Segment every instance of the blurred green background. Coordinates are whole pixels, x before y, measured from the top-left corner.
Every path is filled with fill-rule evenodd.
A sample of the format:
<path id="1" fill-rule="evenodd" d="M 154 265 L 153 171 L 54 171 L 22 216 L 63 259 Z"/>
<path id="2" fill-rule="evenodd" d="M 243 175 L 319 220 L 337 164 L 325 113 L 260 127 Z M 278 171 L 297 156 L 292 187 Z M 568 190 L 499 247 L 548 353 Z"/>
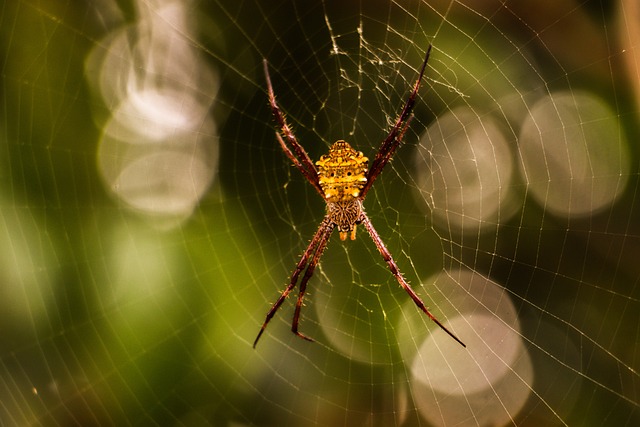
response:
<path id="1" fill-rule="evenodd" d="M 637 425 L 640 421 L 640 328 L 638 158 L 640 103 L 640 7 L 633 1 L 479 2 L 337 2 L 130 1 L 102 2 L 8 0 L 0 10 L 0 139 L 0 425 L 452 425 Z M 278 101 L 312 159 L 318 159 L 336 139 L 346 139 L 371 159 L 407 96 L 429 42 L 435 46 L 405 145 L 377 182 L 364 206 L 406 277 L 441 319 L 457 319 L 458 335 L 467 337 L 469 353 L 462 353 L 446 340 L 427 341 L 433 325 L 421 317 L 397 284 L 361 226 L 357 241 L 342 243 L 334 236 L 310 285 L 300 329 L 318 341 L 311 345 L 288 332 L 293 302 L 288 300 L 273 320 L 255 351 L 251 346 L 269 307 L 277 298 L 322 217 L 325 206 L 279 149 L 269 111 L 261 61 L 267 57 Z M 500 369 L 515 377 L 525 396 L 518 405 L 491 379 Z M 513 323 L 483 296 L 491 288 L 508 301 Z M 473 367 L 488 383 L 474 393 L 462 373 Z M 493 317 L 507 335 L 480 326 Z M 483 398 L 493 402 L 496 418 L 481 411 Z M 512 344 L 517 350 L 509 361 L 500 352 Z M 457 378 L 451 389 L 437 387 L 444 378 Z M 427 393 L 421 391 L 418 372 L 426 372 Z M 519 371 L 523 359 L 532 377 Z M 443 365 L 430 358 L 434 347 Z"/>

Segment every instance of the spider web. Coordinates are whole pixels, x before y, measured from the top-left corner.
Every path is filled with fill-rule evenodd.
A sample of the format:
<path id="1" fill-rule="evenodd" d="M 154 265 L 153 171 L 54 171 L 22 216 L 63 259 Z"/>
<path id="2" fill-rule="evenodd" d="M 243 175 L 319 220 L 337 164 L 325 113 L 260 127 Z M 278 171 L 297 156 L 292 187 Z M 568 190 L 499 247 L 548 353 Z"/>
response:
<path id="1" fill-rule="evenodd" d="M 0 180 L 0 424 L 5 425 L 403 425 L 640 425 L 640 245 L 638 151 L 640 97 L 638 2 L 548 1 L 531 8 L 523 2 L 297 2 L 169 1 L 93 2 L 10 0 L 0 7 L 2 83 Z M 407 279 L 437 317 L 468 345 L 464 350 L 420 312 L 394 279 L 362 226 L 355 241 L 340 242 L 334 235 L 309 285 L 299 328 L 317 342 L 302 341 L 289 332 L 295 294 L 281 307 L 255 349 L 250 348 L 269 307 L 275 301 L 324 215 L 324 202 L 285 157 L 276 140 L 261 65 L 267 57 L 278 102 L 311 159 L 318 159 L 336 139 L 345 139 L 371 159 L 401 110 L 430 42 L 433 50 L 405 141 L 368 194 L 364 207 Z"/>

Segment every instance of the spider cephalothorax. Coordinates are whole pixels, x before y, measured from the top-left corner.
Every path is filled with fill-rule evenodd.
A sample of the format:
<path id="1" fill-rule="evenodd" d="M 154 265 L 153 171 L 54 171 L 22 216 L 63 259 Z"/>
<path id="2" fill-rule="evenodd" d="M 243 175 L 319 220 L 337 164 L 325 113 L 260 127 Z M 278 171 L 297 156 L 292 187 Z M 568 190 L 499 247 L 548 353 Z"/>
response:
<path id="1" fill-rule="evenodd" d="M 361 191 L 367 182 L 368 160 L 362 153 L 355 150 L 345 141 L 339 140 L 332 145 L 328 154 L 322 156 L 317 162 L 319 183 L 327 203 L 327 215 L 339 230 L 341 240 L 346 240 L 347 234 L 350 233 L 350 239 L 354 241 L 356 225 L 362 222 L 363 213 L 360 198 Z"/>
<path id="2" fill-rule="evenodd" d="M 402 140 L 411 120 L 411 115 L 417 93 L 431 50 L 429 46 L 417 80 L 411 93 L 393 127 L 381 145 L 369 169 L 368 158 L 351 147 L 347 142 L 340 140 L 334 143 L 327 154 L 322 156 L 314 165 L 306 151 L 298 142 L 276 102 L 269 74 L 267 60 L 263 63 L 272 113 L 279 127 L 276 137 L 282 149 L 287 156 L 325 201 L 327 207 L 325 216 L 311 241 L 297 265 L 286 288 L 269 311 L 263 324 L 253 344 L 254 348 L 269 322 L 296 284 L 301 273 L 305 271 L 301 281 L 292 324 L 292 331 L 301 338 L 313 341 L 298 331 L 299 318 L 306 287 L 325 248 L 334 228 L 338 229 L 341 240 L 345 241 L 348 235 L 354 241 L 357 224 L 363 224 L 395 278 L 420 309 L 443 330 L 463 346 L 466 346 L 432 314 L 402 276 L 397 265 L 363 209 L 362 204 L 369 189 L 393 155 Z"/>

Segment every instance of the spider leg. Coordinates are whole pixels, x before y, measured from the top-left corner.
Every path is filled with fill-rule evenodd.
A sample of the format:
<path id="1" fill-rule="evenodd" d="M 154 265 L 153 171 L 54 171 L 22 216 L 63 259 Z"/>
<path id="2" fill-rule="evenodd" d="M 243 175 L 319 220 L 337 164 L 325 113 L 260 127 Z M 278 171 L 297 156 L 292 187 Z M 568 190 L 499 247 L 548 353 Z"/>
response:
<path id="1" fill-rule="evenodd" d="M 395 124 L 381 145 L 368 172 L 367 181 L 361 192 L 361 197 L 364 197 L 374 182 L 393 155 L 395 151 L 400 144 L 409 125 L 411 113 L 415 105 L 415 101 L 418 91 L 430 54 L 432 46 L 429 44 L 424 61 L 421 67 L 419 76 L 410 95 L 407 100 L 400 115 L 397 119 Z"/>
<path id="2" fill-rule="evenodd" d="M 404 290 L 407 292 L 417 306 L 433 321 L 443 330 L 455 340 L 464 347 L 467 347 L 461 340 L 441 323 L 427 308 L 424 303 L 408 284 L 401 274 L 397 265 L 377 232 L 371 222 L 367 215 L 363 211 L 362 222 L 364 225 L 382 256 L 387 263 L 390 270 Z"/>
<path id="3" fill-rule="evenodd" d="M 253 348 L 255 348 L 261 336 L 269 323 L 286 298 L 296 285 L 299 276 L 307 264 L 311 255 L 320 245 L 325 246 L 332 227 L 328 217 L 325 217 L 318 230 L 305 250 L 292 275 L 289 283 L 278 299 L 273 305 L 267 314 L 264 322 L 253 344 Z M 329 231 L 327 231 L 327 226 L 331 227 Z"/>
<path id="4" fill-rule="evenodd" d="M 278 140 L 285 153 L 289 158 L 316 190 L 324 198 L 324 194 L 320 186 L 318 175 L 314 164 L 305 149 L 300 145 L 287 122 L 285 117 L 277 104 L 268 69 L 268 64 L 265 58 L 263 62 L 265 77 L 267 85 L 270 105 L 274 118 L 280 129 L 281 134 L 285 137 L 286 141 L 290 144 L 293 150 L 286 144 L 284 139 L 278 133 Z"/>
<path id="5" fill-rule="evenodd" d="M 292 162 L 303 174 L 308 181 L 312 182 L 313 177 L 307 175 L 306 171 L 303 166 L 301 162 L 295 156 L 291 150 L 289 149 L 279 133 L 276 131 L 276 137 L 286 155 Z M 319 186 L 314 185 L 314 189 L 319 192 L 319 193 L 324 199 L 324 194 L 321 190 Z"/>
<path id="6" fill-rule="evenodd" d="M 335 225 L 331 222 L 323 222 L 321 226 L 324 230 L 324 234 L 320 237 L 313 257 L 309 263 L 300 284 L 300 288 L 292 323 L 292 332 L 303 339 L 310 341 L 314 341 L 314 340 L 306 336 L 298 331 L 299 319 L 306 287 L 309 280 L 311 278 L 323 252 L 327 245 L 330 236 Z"/>

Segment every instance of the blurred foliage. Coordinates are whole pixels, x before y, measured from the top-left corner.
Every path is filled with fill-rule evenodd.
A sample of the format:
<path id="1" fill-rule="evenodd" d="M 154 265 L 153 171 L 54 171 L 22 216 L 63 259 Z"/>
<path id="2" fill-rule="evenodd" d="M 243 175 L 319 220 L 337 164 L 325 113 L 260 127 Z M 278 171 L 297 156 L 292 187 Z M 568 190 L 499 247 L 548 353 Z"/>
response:
<path id="1" fill-rule="evenodd" d="M 260 61 L 268 57 L 279 102 L 313 159 L 342 134 L 372 158 L 415 77 L 415 70 L 429 41 L 435 46 L 426 85 L 407 139 L 410 147 L 434 118 L 458 105 L 471 105 L 490 115 L 499 111 L 515 141 L 518 132 L 500 98 L 515 93 L 522 99 L 558 88 L 593 92 L 613 108 L 631 145 L 627 189 L 613 207 L 590 217 L 565 219 L 551 216 L 527 196 L 524 183 L 516 184 L 527 202 L 498 232 L 461 237 L 435 227 L 415 201 L 411 147 L 400 151 L 367 200 L 367 210 L 402 270 L 414 286 L 444 267 L 470 267 L 505 285 L 524 324 L 523 335 L 534 353 L 562 364 L 566 355 L 538 344 L 547 324 L 582 351 L 575 375 L 583 385 L 554 384 L 577 401 L 572 407 L 557 407 L 553 422 L 577 425 L 631 425 L 640 422 L 638 360 L 640 217 L 638 210 L 638 94 L 629 51 L 620 47 L 625 18 L 621 3 L 545 1 L 532 6 L 524 2 L 346 2 L 342 1 L 249 3 L 228 1 L 185 2 L 183 12 L 195 20 L 199 37 L 188 40 L 219 73 L 220 88 L 210 113 L 218 124 L 220 164 L 212 185 L 190 219 L 171 225 L 133 210 L 117 199 L 100 176 L 96 159 L 105 119 L 115 107 L 98 99 L 88 86 L 84 62 L 92 49 L 103 47 L 109 32 L 136 23 L 142 8 L 156 9 L 161 2 L 93 2 L 10 0 L 0 9 L 1 124 L 0 178 L 0 376 L 0 422 L 9 425 L 203 425 L 424 425 L 412 402 L 403 355 L 395 345 L 406 299 L 362 229 L 359 240 L 343 245 L 333 240 L 312 283 L 301 326 L 320 342 L 304 343 L 288 332 L 291 309 L 281 309 L 255 352 L 250 346 L 271 302 L 275 301 L 323 214 L 323 204 L 279 150 L 267 102 Z M 360 359 L 337 352 L 323 337 L 318 304 L 337 304 L 345 334 L 362 353 Z M 551 420 L 536 418 L 536 401 L 515 416 L 513 423 L 541 425 Z"/>

